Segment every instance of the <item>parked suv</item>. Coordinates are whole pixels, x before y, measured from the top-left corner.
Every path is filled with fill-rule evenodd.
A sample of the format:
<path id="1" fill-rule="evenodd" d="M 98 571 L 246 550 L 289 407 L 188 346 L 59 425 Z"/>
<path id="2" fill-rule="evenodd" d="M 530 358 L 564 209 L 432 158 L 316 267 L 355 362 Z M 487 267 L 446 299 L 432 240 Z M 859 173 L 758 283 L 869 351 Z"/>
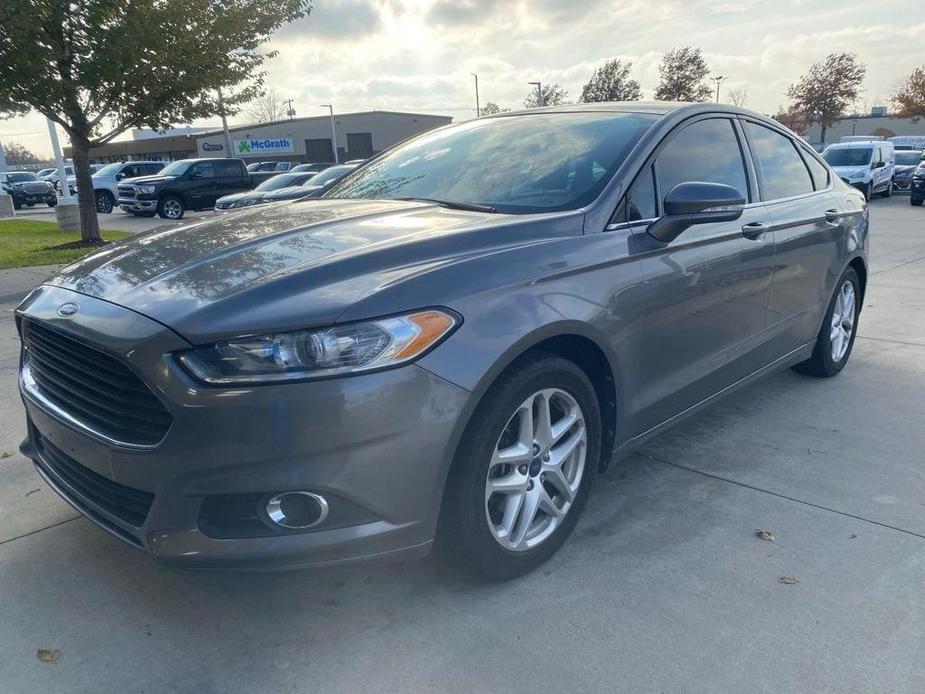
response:
<path id="1" fill-rule="evenodd" d="M 771 119 L 733 106 L 634 102 L 579 104 L 474 119 L 434 130 L 397 145 L 335 183 L 318 199 L 263 206 L 122 241 L 69 266 L 28 296 L 15 313 L 24 348 L 19 381 L 27 413 L 23 450 L 54 489 L 97 525 L 163 561 L 189 567 L 283 568 L 424 555 L 437 542 L 448 558 L 479 574 L 509 579 L 551 558 L 579 521 L 597 471 L 679 420 L 769 373 L 791 366 L 818 378 L 838 375 L 850 358 L 866 287 L 869 210 L 861 193 L 841 181 L 804 141 Z M 602 514 L 613 528 L 618 533 L 622 514 Z"/>
<path id="2" fill-rule="evenodd" d="M 881 194 L 885 197 L 891 197 L 893 190 L 893 179 L 895 164 L 895 153 L 893 144 L 885 141 L 850 141 L 831 144 L 825 149 L 822 155 L 838 176 L 845 182 L 861 190 L 868 201 L 874 194 Z"/>
<path id="3" fill-rule="evenodd" d="M 23 206 L 31 207 L 36 204 L 46 204 L 50 207 L 57 205 L 57 197 L 53 186 L 50 182 L 42 180 L 34 173 L 10 171 L 11 172 L 0 172 L 0 191 L 11 196 L 14 209 L 19 210 Z"/>
<path id="4" fill-rule="evenodd" d="M 910 190 L 910 203 L 914 206 L 922 206 L 925 199 L 925 159 L 923 159 L 913 173 Z"/>
<path id="5" fill-rule="evenodd" d="M 97 211 L 101 213 L 111 213 L 118 197 L 118 185 L 120 181 L 126 181 L 138 177 L 151 175 L 159 172 L 168 163 L 161 161 L 131 161 L 108 164 L 102 167 L 91 176 L 94 192 Z M 68 180 L 72 192 L 76 192 L 76 178 L 71 176 Z"/>
<path id="6" fill-rule="evenodd" d="M 181 219 L 187 210 L 211 209 L 219 197 L 251 189 L 254 185 L 241 159 L 217 158 L 213 159 L 188 159 L 174 162 L 163 169 L 157 175 L 138 178 L 118 184 L 118 201 L 120 208 L 127 212 L 140 216 L 153 216 L 156 212 L 161 218 L 174 220 Z"/>
<path id="7" fill-rule="evenodd" d="M 925 153 L 921 150 L 897 150 L 895 154 L 894 189 L 906 191 L 910 191 L 913 176 L 916 169 L 922 162 L 925 157 Z"/>

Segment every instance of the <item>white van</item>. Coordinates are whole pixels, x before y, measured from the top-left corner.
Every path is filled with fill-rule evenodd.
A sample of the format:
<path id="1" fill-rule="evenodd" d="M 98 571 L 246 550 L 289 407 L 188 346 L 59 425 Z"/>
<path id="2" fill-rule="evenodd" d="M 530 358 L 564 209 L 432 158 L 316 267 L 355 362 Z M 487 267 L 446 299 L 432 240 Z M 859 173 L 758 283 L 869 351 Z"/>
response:
<path id="1" fill-rule="evenodd" d="M 830 145 L 823 151 L 822 156 L 842 180 L 862 191 L 868 200 L 875 194 L 881 194 L 885 197 L 891 197 L 893 190 L 893 179 L 895 164 L 894 146 L 891 142 L 879 140 L 866 140 L 835 143 Z"/>

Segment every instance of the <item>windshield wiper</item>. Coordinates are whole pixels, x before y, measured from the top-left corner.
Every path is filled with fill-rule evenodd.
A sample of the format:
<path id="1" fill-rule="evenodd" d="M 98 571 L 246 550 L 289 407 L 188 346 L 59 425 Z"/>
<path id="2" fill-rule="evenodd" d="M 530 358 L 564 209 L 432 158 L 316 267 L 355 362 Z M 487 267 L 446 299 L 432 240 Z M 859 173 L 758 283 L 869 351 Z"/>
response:
<path id="1" fill-rule="evenodd" d="M 490 213 L 496 213 L 497 209 L 491 206 L 443 200 L 432 198 L 407 196 L 394 198 L 395 200 L 406 201 L 410 201 L 427 202 L 451 209 Z"/>

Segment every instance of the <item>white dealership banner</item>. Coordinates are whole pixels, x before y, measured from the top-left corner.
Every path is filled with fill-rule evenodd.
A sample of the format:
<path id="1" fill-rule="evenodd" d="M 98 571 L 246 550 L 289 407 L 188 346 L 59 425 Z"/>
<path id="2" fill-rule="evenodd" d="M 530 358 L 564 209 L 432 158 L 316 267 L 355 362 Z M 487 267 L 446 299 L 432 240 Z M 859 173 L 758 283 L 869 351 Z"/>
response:
<path id="1" fill-rule="evenodd" d="M 267 137 L 265 138 L 251 138 L 240 140 L 234 140 L 232 144 L 234 153 L 239 156 L 257 155 L 264 154 L 289 154 L 294 153 L 294 146 L 292 137 Z"/>

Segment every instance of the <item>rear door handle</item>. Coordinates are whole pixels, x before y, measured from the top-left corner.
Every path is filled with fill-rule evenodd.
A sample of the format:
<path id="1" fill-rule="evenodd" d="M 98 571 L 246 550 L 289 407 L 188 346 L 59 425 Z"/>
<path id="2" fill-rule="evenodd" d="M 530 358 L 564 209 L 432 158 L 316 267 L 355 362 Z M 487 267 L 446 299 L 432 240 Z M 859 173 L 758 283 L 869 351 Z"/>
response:
<path id="1" fill-rule="evenodd" d="M 771 226 L 762 222 L 753 222 L 742 226 L 742 233 L 745 238 L 751 239 L 755 239 L 768 232 L 771 231 Z"/>

